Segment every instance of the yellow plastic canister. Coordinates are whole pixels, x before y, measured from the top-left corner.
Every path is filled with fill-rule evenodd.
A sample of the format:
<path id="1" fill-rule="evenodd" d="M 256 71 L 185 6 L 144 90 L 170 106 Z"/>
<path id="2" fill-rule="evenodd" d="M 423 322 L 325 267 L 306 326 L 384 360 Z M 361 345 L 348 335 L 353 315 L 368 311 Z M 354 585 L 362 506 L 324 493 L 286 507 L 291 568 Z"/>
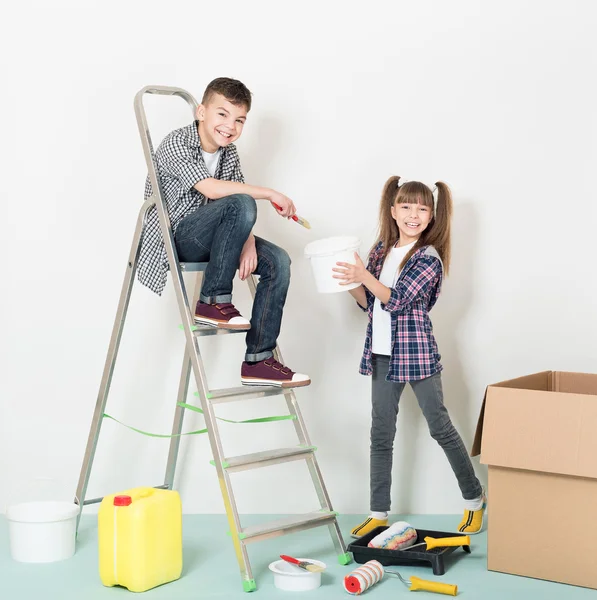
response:
<path id="1" fill-rule="evenodd" d="M 176 491 L 141 487 L 104 497 L 100 505 L 98 517 L 99 571 L 102 584 L 109 587 L 117 585 L 122 586 L 133 592 L 142 592 L 180 578 L 182 570 L 182 509 L 180 497 Z"/>

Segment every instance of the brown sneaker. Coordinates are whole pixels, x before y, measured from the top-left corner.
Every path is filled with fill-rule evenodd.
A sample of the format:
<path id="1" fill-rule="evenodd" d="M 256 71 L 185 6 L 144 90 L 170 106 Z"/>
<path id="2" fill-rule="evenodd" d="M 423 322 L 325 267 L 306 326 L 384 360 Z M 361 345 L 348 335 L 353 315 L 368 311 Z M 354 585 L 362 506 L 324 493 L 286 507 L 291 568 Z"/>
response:
<path id="1" fill-rule="evenodd" d="M 240 315 L 239 312 L 232 303 L 223 303 L 209 304 L 199 301 L 196 306 L 194 320 L 198 323 L 220 328 L 238 330 L 250 330 L 250 321 Z"/>
<path id="2" fill-rule="evenodd" d="M 241 381 L 243 385 L 267 386 L 265 385 L 277 386 L 285 388 L 306 386 L 311 383 L 310 378 L 306 375 L 294 372 L 277 361 L 272 357 L 251 365 L 247 362 L 243 362 L 241 368 Z"/>

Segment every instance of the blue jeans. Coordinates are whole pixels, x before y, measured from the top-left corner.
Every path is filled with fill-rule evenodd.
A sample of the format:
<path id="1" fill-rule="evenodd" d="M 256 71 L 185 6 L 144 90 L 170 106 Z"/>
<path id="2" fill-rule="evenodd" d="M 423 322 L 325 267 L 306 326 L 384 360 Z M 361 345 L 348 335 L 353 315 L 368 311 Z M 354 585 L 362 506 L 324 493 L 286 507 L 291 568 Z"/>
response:
<path id="1" fill-rule="evenodd" d="M 175 241 L 179 259 L 183 262 L 209 262 L 203 278 L 200 300 L 206 303 L 227 303 L 232 301 L 233 280 L 239 265 L 241 251 L 256 221 L 257 209 L 255 199 L 245 194 L 235 194 L 202 205 L 183 219 L 176 228 Z M 272 357 L 279 336 L 283 311 L 290 282 L 290 258 L 287 252 L 270 242 L 255 236 L 258 263 L 255 272 L 259 279 L 252 310 L 251 327 L 246 336 L 246 361 L 256 362 Z"/>

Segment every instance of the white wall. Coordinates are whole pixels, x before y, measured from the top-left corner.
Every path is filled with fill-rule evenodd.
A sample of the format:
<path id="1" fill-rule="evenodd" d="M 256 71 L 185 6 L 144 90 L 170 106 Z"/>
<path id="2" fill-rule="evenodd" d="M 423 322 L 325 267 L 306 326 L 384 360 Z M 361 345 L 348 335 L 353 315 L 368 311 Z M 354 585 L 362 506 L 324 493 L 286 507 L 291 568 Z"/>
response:
<path id="1" fill-rule="evenodd" d="M 454 421 L 469 447 L 486 384 L 543 369 L 596 371 L 595 248 L 596 81 L 597 43 L 592 26 L 597 10 L 592 2 L 552 1 L 486 3 L 461 0 L 457 2 L 301 2 L 293 5 L 277 2 L 160 2 L 12 3 L 12 19 L 1 38 L 3 210 L 0 411 L 0 506 L 10 501 L 35 477 L 55 477 L 74 495 L 146 174 L 133 108 L 134 93 L 147 84 L 182 86 L 198 97 L 211 78 L 223 75 L 242 78 L 254 93 L 254 106 L 239 146 L 247 181 L 276 188 L 291 196 L 314 228 L 310 232 L 278 218 L 262 203 L 256 232 L 284 246 L 293 258 L 293 274 L 280 343 L 289 366 L 312 375 L 313 385 L 297 392 L 335 507 L 343 513 L 368 511 L 369 380 L 357 373 L 366 322 L 347 295 L 318 296 L 302 251 L 308 241 L 342 233 L 360 235 L 364 253 L 373 241 L 380 188 L 391 173 L 431 183 L 440 178 L 452 185 L 455 203 L 452 273 L 432 314 L 445 368 L 446 401 Z M 171 286 L 161 300 L 136 283 L 107 412 L 141 429 L 169 433 L 184 343 Z M 411 392 L 404 396 L 395 456 L 393 510 L 423 513 L 459 512 L 459 490 L 443 455 L 429 436 Z M 162 481 L 169 441 L 142 437 L 106 420 L 87 497 Z M 316 506 L 304 465 L 296 464 L 234 475 L 241 512 L 301 512 Z M 183 441 L 178 481 L 186 512 L 222 512 L 223 508 L 206 435 Z M 294 443 L 292 425 L 222 425 L 225 449 L 232 455 Z M 244 340 L 231 337 L 205 341 L 212 387 L 237 385 Z M 178 99 L 148 98 L 147 108 L 156 138 L 189 121 L 187 106 Z M 279 398 L 223 405 L 217 413 L 234 420 L 286 412 Z M 248 313 L 248 293 L 238 285 L 237 302 Z M 186 428 L 201 428 L 202 419 L 192 415 Z M 474 461 L 480 477 L 486 481 L 485 468 Z"/>

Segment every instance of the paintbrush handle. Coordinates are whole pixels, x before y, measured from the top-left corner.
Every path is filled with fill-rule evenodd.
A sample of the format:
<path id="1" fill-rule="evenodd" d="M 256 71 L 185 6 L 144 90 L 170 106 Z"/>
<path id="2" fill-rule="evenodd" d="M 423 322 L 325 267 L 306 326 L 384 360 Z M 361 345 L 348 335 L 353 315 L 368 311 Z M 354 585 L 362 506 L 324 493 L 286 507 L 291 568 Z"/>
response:
<path id="1" fill-rule="evenodd" d="M 273 202 L 272 203 L 272 204 L 276 209 L 281 211 L 282 209 L 282 207 Z M 291 218 L 296 222 L 298 222 L 298 217 L 295 215 L 294 214 Z"/>

